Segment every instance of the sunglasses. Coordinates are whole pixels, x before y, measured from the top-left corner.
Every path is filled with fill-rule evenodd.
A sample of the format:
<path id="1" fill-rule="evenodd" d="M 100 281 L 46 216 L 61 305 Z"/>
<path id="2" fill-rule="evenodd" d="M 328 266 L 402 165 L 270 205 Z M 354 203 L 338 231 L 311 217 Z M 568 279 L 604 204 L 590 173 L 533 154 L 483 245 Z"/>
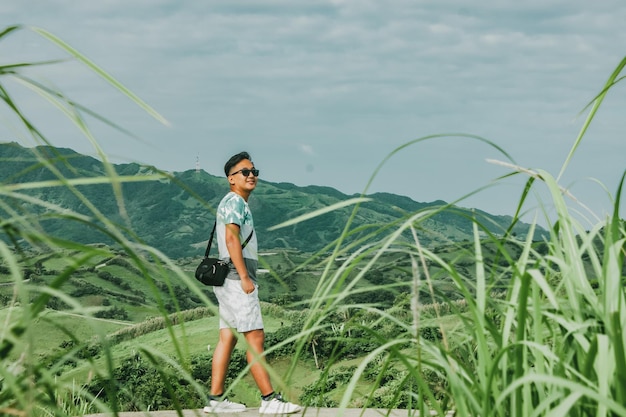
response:
<path id="1" fill-rule="evenodd" d="M 257 169 L 251 169 L 245 168 L 238 171 L 236 171 L 230 174 L 230 175 L 234 175 L 238 173 L 241 173 L 244 177 L 248 177 L 251 173 L 256 177 L 260 176 L 259 175 L 259 170 Z"/>

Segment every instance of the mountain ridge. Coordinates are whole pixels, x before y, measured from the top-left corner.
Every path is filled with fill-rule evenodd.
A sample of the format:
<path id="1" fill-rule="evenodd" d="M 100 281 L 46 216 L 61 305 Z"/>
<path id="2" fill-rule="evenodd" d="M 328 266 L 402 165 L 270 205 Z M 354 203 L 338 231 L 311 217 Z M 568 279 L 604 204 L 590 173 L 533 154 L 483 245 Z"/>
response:
<path id="1" fill-rule="evenodd" d="M 126 212 L 130 221 L 126 221 L 118 206 L 110 183 L 75 186 L 77 190 L 110 220 L 120 224 L 129 224 L 130 231 L 146 243 L 162 251 L 170 257 L 190 257 L 202 255 L 214 218 L 214 210 L 229 187 L 224 179 L 200 169 L 169 173 L 169 180 L 155 181 L 127 182 L 122 184 Z M 323 250 L 341 235 L 355 207 L 342 208 L 278 230 L 268 230 L 271 226 L 360 195 L 349 195 L 328 186 L 311 185 L 302 187 L 288 182 L 275 183 L 259 179 L 259 186 L 248 200 L 255 219 L 255 226 L 262 236 L 259 242 L 261 250 L 276 248 L 290 248 L 308 252 Z M 44 181 L 58 178 L 55 169 L 65 178 L 90 178 L 107 175 L 107 171 L 102 161 L 76 152 L 68 148 L 59 148 L 45 145 L 27 148 L 15 142 L 0 143 L 0 180 L 2 184 L 22 183 Z M 420 238 L 424 247 L 471 239 L 473 231 L 469 216 L 477 216 L 484 220 L 486 229 L 495 234 L 502 234 L 511 224 L 512 216 L 493 215 L 481 210 L 453 207 L 433 214 L 420 223 Z M 351 230 L 367 225 L 382 226 L 405 219 L 412 213 L 427 209 L 434 210 L 448 205 L 445 201 L 418 202 L 408 197 L 384 192 L 364 196 L 371 200 L 360 205 L 352 220 Z M 60 233 L 63 237 L 85 243 L 108 243 L 106 233 L 82 224 L 68 224 L 59 219 L 45 217 L 46 211 L 41 207 L 29 207 L 41 216 L 41 224 L 50 233 Z M 28 195 L 86 215 L 91 215 L 81 196 L 63 187 L 43 187 L 25 191 Z M 118 176 L 140 176 L 152 172 L 159 172 L 158 168 L 136 163 L 111 164 Z M 512 230 L 517 235 L 524 238 L 530 227 L 519 221 Z M 535 239 L 545 232 L 539 227 Z M 9 215 L 0 210 L 3 217 Z"/>

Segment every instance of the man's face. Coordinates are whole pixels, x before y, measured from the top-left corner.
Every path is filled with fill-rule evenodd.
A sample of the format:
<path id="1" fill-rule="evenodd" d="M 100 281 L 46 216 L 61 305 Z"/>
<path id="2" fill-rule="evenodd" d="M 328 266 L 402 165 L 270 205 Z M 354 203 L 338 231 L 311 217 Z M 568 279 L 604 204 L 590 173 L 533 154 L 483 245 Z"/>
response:
<path id="1" fill-rule="evenodd" d="M 228 179 L 232 189 L 239 194 L 249 194 L 256 186 L 258 178 L 258 172 L 250 160 L 244 159 L 234 166 L 231 170 Z"/>

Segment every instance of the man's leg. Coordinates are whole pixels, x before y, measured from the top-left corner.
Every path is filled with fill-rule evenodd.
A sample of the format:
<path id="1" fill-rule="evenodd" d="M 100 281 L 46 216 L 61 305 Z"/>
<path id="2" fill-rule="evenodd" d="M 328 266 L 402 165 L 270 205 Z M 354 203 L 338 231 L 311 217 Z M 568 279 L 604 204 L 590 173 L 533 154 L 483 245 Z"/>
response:
<path id="1" fill-rule="evenodd" d="M 212 395 L 222 395 L 225 389 L 224 385 L 230 359 L 233 350 L 237 342 L 237 338 L 231 329 L 225 328 L 219 330 L 219 339 L 213 354 L 212 365 L 211 392 Z"/>
<path id="2" fill-rule="evenodd" d="M 248 363 L 252 363 L 250 371 L 262 395 L 272 394 L 273 390 L 269 374 L 264 365 L 264 360 L 262 356 L 264 351 L 264 329 L 258 329 L 243 333 L 248 344 L 247 357 Z"/>

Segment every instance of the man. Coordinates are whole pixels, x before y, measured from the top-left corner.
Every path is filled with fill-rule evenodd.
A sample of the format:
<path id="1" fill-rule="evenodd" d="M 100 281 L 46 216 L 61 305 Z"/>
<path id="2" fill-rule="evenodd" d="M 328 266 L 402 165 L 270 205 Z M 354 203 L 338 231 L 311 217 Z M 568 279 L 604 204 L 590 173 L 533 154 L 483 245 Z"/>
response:
<path id="1" fill-rule="evenodd" d="M 214 288 L 219 307 L 220 322 L 219 339 L 213 354 L 211 388 L 208 405 L 203 410 L 208 413 L 229 413 L 246 411 L 245 405 L 229 401 L 224 395 L 224 383 L 232 352 L 237 342 L 235 331 L 242 333 L 248 345 L 247 360 L 251 364 L 250 371 L 261 393 L 261 406 L 258 413 L 265 414 L 286 414 L 301 411 L 301 406 L 283 400 L 280 394 L 274 392 L 268 372 L 261 361 L 264 349 L 264 331 L 259 299 L 256 273 L 258 260 L 257 241 L 253 220 L 248 204 L 248 198 L 257 185 L 259 172 L 254 166 L 248 153 L 242 152 L 231 157 L 225 164 L 224 171 L 230 185 L 230 191 L 221 201 L 217 209 L 216 230 L 220 258 L 230 260 L 231 268 L 223 286 Z"/>

